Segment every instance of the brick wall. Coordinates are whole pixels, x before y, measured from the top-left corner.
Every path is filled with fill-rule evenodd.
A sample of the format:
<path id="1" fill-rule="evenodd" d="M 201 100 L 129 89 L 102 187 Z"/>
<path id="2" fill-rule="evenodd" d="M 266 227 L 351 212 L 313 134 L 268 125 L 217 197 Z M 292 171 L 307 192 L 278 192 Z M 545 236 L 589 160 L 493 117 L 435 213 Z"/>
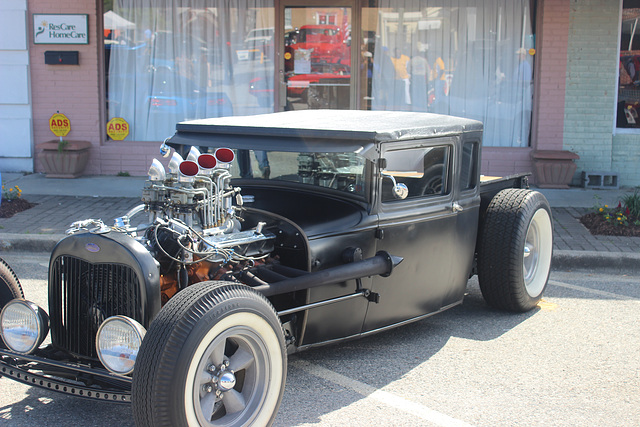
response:
<path id="1" fill-rule="evenodd" d="M 34 144 L 58 138 L 49 130 L 49 118 L 58 111 L 66 115 L 71 123 L 71 131 L 65 138 L 71 140 L 84 140 L 92 143 L 92 157 L 91 164 L 95 165 L 94 156 L 100 146 L 100 99 L 97 73 L 98 56 L 96 36 L 96 2 L 92 0 L 77 0 L 73 2 L 61 2 L 37 0 L 29 2 L 29 22 L 32 26 L 32 14 L 44 13 L 59 14 L 89 14 L 89 45 L 50 45 L 34 44 L 31 39 L 29 52 L 31 67 L 31 78 L 33 105 L 33 122 Z M 49 50 L 72 51 L 79 51 L 79 65 L 45 65 L 44 60 L 44 52 Z M 36 171 L 43 171 L 41 166 L 36 154 Z"/>
<path id="2" fill-rule="evenodd" d="M 574 183 L 579 184 L 578 175 L 581 171 L 608 171 L 612 170 L 614 109 L 616 97 L 618 46 L 619 1 L 605 0 L 581 0 L 570 2 L 569 38 L 568 39 L 563 148 L 578 153 L 581 158 L 576 162 L 578 167 Z"/>
<path id="3" fill-rule="evenodd" d="M 625 186 L 640 186 L 640 135 L 636 134 L 616 134 L 613 138 L 612 161 L 612 170 L 618 173 L 620 183 Z"/>

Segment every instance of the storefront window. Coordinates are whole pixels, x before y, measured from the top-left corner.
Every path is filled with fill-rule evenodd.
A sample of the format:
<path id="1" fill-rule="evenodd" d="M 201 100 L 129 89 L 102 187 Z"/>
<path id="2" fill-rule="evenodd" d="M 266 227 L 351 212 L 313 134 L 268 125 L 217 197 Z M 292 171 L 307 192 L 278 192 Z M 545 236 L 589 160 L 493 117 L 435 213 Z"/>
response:
<path id="1" fill-rule="evenodd" d="M 640 120 L 638 115 L 640 108 L 640 1 L 634 1 L 624 0 L 623 6 L 622 20 L 620 42 L 619 79 L 617 114 L 617 118 L 616 123 L 618 128 L 640 128 Z"/>
<path id="2" fill-rule="evenodd" d="M 230 115 L 249 115 L 296 107 L 295 101 L 313 108 L 350 108 L 436 112 L 481 120 L 485 128 L 483 146 L 525 147 L 529 145 L 533 91 L 534 35 L 532 24 L 533 0 L 485 0 L 481 2 L 440 3 L 427 0 L 371 0 L 360 10 L 359 28 L 351 28 L 352 8 L 327 4 L 310 7 L 295 6 L 284 8 L 284 40 L 276 40 L 275 18 L 276 0 L 226 0 L 222 2 L 207 0 L 104 0 L 114 3 L 104 16 L 108 119 L 121 117 L 129 123 L 130 133 L 126 140 L 160 141 L 174 133 L 175 123 L 183 120 Z M 287 81 L 286 105 L 281 98 L 279 106 L 274 105 L 275 70 L 284 66 L 275 61 L 276 46 L 282 45 L 284 59 L 294 43 L 303 44 L 299 37 L 316 37 L 313 32 L 294 21 L 293 11 L 308 10 L 315 11 L 313 25 L 324 30 L 339 28 L 339 36 L 326 34 L 339 42 L 325 41 L 313 47 L 311 74 L 322 72 L 323 81 L 312 81 L 301 71 L 303 83 L 314 87 L 313 97 L 299 88 L 297 80 Z M 351 64 L 351 54 L 324 58 L 319 53 L 335 45 L 347 49 L 362 49 L 356 64 Z M 356 30 L 361 46 L 352 46 L 351 41 Z M 327 97 L 328 89 L 335 90 L 334 98 Z"/>
<path id="3" fill-rule="evenodd" d="M 224 2 L 213 2 L 205 0 L 113 0 L 113 9 L 106 12 L 104 18 L 105 53 L 108 118 L 121 117 L 129 123 L 130 133 L 126 140 L 147 141 L 163 140 L 175 133 L 175 124 L 183 120 L 234 115 L 256 114 L 273 111 L 274 47 L 274 0 L 228 0 Z"/>
<path id="4" fill-rule="evenodd" d="M 364 8 L 362 14 L 363 35 L 360 107 L 364 109 L 422 111 L 454 115 L 479 120 L 484 123 L 484 146 L 525 147 L 529 145 L 533 88 L 534 41 L 530 0 L 488 0 L 477 4 L 473 2 L 434 6 L 433 2 L 409 0 L 378 0 L 374 7 Z"/>

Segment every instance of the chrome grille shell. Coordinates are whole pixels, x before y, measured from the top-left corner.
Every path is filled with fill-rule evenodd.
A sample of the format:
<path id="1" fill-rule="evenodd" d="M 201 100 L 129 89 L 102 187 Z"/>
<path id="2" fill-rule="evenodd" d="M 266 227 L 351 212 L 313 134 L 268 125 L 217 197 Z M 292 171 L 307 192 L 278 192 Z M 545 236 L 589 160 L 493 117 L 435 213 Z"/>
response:
<path id="1" fill-rule="evenodd" d="M 101 323 L 107 318 L 114 315 L 124 315 L 137 321 L 147 328 L 160 307 L 159 266 L 145 247 L 134 239 L 121 233 L 112 232 L 104 234 L 81 233 L 70 236 L 58 243 L 51 256 L 49 272 L 49 309 L 52 342 L 55 347 L 81 358 L 97 359 L 95 344 L 96 333 Z"/>

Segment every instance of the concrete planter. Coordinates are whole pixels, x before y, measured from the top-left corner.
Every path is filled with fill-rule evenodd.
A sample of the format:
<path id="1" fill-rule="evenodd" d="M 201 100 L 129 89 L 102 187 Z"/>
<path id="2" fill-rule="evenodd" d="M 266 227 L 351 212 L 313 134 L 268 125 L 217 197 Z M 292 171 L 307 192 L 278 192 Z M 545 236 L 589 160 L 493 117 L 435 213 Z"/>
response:
<path id="1" fill-rule="evenodd" d="M 531 153 L 534 166 L 534 174 L 537 187 L 544 188 L 568 189 L 577 167 L 573 161 L 580 158 L 577 154 L 569 151 L 555 150 L 538 150 Z"/>
<path id="2" fill-rule="evenodd" d="M 47 178 L 75 178 L 82 175 L 89 159 L 91 143 L 87 141 L 70 141 L 64 147 L 62 151 L 58 151 L 58 141 L 48 141 L 36 145 L 36 148 L 43 151 L 38 155 L 45 172 Z"/>

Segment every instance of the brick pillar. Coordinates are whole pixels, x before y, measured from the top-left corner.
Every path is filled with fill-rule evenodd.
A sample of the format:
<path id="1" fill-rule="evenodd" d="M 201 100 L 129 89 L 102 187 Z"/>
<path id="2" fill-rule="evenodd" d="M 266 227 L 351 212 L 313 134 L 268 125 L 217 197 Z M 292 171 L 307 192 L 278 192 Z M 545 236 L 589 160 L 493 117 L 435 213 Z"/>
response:
<path id="1" fill-rule="evenodd" d="M 536 37 L 535 90 L 533 104 L 532 149 L 537 150 L 562 150 L 565 112 L 565 97 L 567 70 L 567 56 L 570 16 L 570 0 L 543 0 L 538 3 Z"/>

